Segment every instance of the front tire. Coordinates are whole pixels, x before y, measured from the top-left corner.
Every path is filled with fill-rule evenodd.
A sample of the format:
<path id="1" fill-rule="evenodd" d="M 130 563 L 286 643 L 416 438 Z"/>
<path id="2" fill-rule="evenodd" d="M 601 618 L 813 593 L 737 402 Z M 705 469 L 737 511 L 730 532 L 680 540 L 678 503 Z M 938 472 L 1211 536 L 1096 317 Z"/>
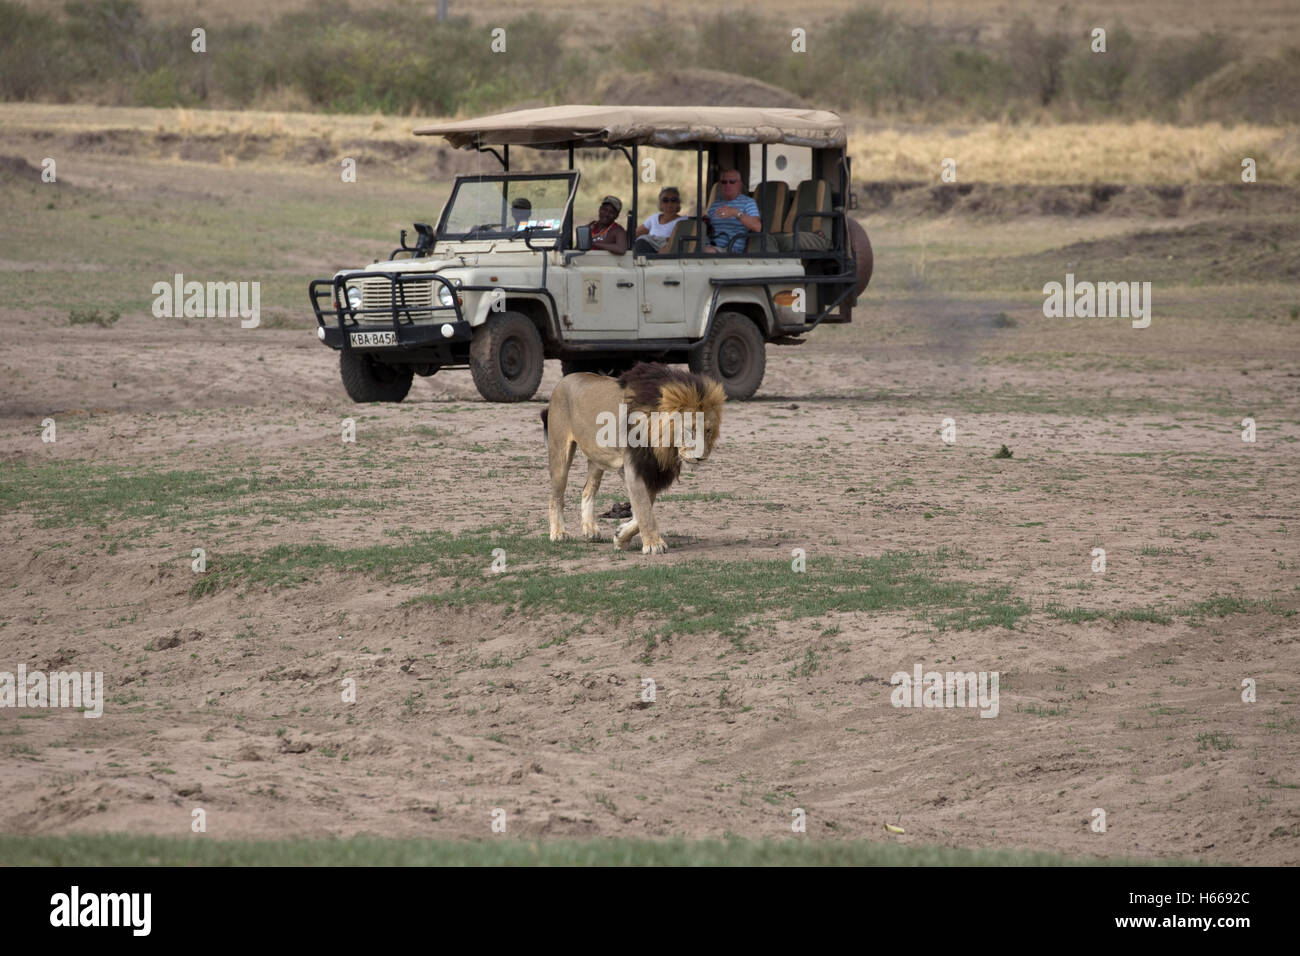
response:
<path id="1" fill-rule="evenodd" d="M 544 346 L 540 333 L 529 319 L 520 313 L 508 311 L 491 315 L 483 325 L 474 330 L 470 351 L 470 366 L 475 385 L 484 399 L 491 402 L 518 402 L 530 400 L 540 385 L 544 363 Z"/>
<path id="2" fill-rule="evenodd" d="M 756 324 L 742 314 L 734 312 L 720 312 L 715 317 L 709 335 L 700 347 L 691 351 L 688 356 L 688 366 L 693 373 L 714 378 L 722 384 L 728 398 L 735 400 L 746 400 L 754 395 L 761 383 L 765 372 L 765 341 Z"/>
<path id="3" fill-rule="evenodd" d="M 342 380 L 349 397 L 358 403 L 379 402 L 400 402 L 405 398 L 411 388 L 413 373 L 411 366 L 391 365 L 377 361 L 368 354 L 344 349 L 340 351 L 340 368 Z"/>

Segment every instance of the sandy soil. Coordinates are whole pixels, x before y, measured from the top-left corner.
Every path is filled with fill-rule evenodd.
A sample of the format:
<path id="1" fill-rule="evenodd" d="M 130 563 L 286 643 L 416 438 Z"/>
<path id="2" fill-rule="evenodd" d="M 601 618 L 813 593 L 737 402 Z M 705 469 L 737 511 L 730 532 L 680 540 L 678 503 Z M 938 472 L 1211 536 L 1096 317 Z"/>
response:
<path id="1" fill-rule="evenodd" d="M 1300 650 L 1295 626 L 1300 417 L 1296 327 L 1283 321 L 1216 322 L 1215 314 L 1253 314 L 1249 287 L 1171 292 L 1148 336 L 1133 338 L 1117 326 L 1043 323 L 1029 300 L 941 294 L 921 279 L 872 292 L 851 326 L 823 328 L 802 348 L 771 348 L 760 400 L 729 406 L 719 449 L 659 511 L 673 550 L 661 558 L 616 556 L 607 542 L 555 560 L 568 571 L 757 559 L 784 568 L 794 547 L 814 558 L 948 547 L 969 556 L 951 575 L 1010 586 L 1033 610 L 1010 629 L 935 630 L 910 610 L 760 618 L 740 649 L 724 635 L 677 635 L 648 652 L 634 636 L 654 621 L 515 614 L 491 604 L 444 609 L 406 601 L 450 586 L 439 580 L 398 584 L 334 570 L 291 589 L 231 588 L 192 598 L 191 547 L 208 547 L 210 560 L 285 544 L 376 545 L 400 529 L 463 531 L 521 521 L 543 538 L 548 478 L 537 415 L 559 376 L 553 362 L 533 403 L 484 405 L 463 370 L 419 380 L 402 406 L 358 407 L 346 400 L 334 359 L 307 327 L 246 332 L 220 320 L 164 322 L 129 312 L 112 328 L 74 327 L 53 312 L 0 310 L 7 345 L 0 358 L 0 489 L 38 463 L 286 478 L 313 471 L 322 485 L 292 508 L 251 495 L 162 520 L 69 500 L 28 502 L 7 494 L 0 534 L 0 668 L 102 670 L 109 703 L 98 721 L 65 711 L 0 709 L 0 831 L 34 833 L 113 831 L 185 835 L 202 807 L 210 836 L 490 836 L 493 808 L 505 809 L 509 835 L 791 836 L 792 809 L 806 809 L 809 837 L 1276 864 L 1300 862 Z M 1000 716 L 891 707 L 889 675 L 916 665 L 1001 672 Z M 902 220 L 875 228 L 878 275 L 899 275 L 914 227 Z M 1050 603 L 1113 611 L 1163 607 L 1168 619 L 1067 621 L 1048 613 Z M 1215 597 L 1262 602 L 1226 615 L 1175 612 Z M 989 228 L 989 249 L 1021 230 L 1061 228 L 1038 220 Z M 383 507 L 349 511 L 334 489 L 358 486 Z M 339 442 L 339 421 L 357 419 L 357 445 Z M 1258 442 L 1242 443 L 1239 421 L 1257 418 Z M 40 442 L 44 417 L 57 419 L 57 443 Z M 956 445 L 940 441 L 943 418 L 957 421 Z M 1089 571 L 1094 547 L 1109 555 L 1105 574 Z M 1089 830 L 1094 807 L 1107 811 L 1106 833 Z M 1242 703 L 1242 679 L 1256 680 L 1258 702 Z M 356 680 L 356 703 L 341 702 L 343 679 Z M 641 701 L 642 678 L 656 681 L 656 702 Z M 568 519 L 576 525 L 577 467 Z"/>
<path id="2" fill-rule="evenodd" d="M 908 841 L 980 847 L 1043 847 L 1079 854 L 1179 855 L 1254 863 L 1297 863 L 1296 629 L 1290 619 L 1264 612 L 1170 623 L 1064 623 L 1033 615 L 1020 628 L 931 633 L 906 614 L 830 614 L 829 619 L 766 622 L 757 650 L 738 662 L 722 637 L 672 639 L 645 665 L 617 627 L 592 621 L 562 644 L 542 647 L 573 621 L 508 617 L 493 607 L 450 612 L 398 605 L 424 590 L 341 576 L 292 590 L 189 598 L 188 541 L 157 534 L 111 557 L 93 543 L 106 529 L 42 529 L 19 505 L 2 529 L 6 662 L 105 672 L 110 700 L 105 718 L 1 710 L 0 828 L 13 832 L 187 832 L 193 807 L 206 809 L 210 835 L 488 835 L 493 807 L 505 808 L 512 834 L 783 835 L 796 805 L 809 811 L 809 835 L 879 839 L 883 820 L 903 823 Z M 1275 531 L 1295 522 L 1294 423 L 1244 447 L 1231 423 L 1204 416 L 1115 418 L 961 413 L 943 394 L 993 379 L 1013 389 L 1049 388 L 1063 373 L 991 374 L 903 354 L 835 355 L 833 329 L 815 349 L 774 350 L 762 400 L 729 409 L 724 443 L 691 488 L 735 493 L 731 500 L 664 504 L 674 561 L 787 557 L 792 547 L 849 554 L 941 545 L 966 549 L 1033 602 L 1062 582 L 1104 577 L 1085 603 L 1120 607 L 1233 593 L 1294 604 L 1295 542 Z M 243 338 L 201 327 L 172 330 L 156 360 L 143 367 L 133 346 L 158 339 L 150 320 L 131 316 L 116 331 L 89 330 L 73 348 L 62 330 L 29 320 L 10 341 L 5 375 L 59 343 L 65 375 L 35 395 L 7 397 L 1 448 L 7 462 L 73 458 L 130 467 L 201 468 L 215 457 L 249 457 L 274 470 L 306 461 L 343 480 L 354 466 L 334 434 L 347 405 L 329 354 L 297 330 Z M 361 545 L 389 526 L 471 529 L 504 512 L 544 520 L 546 482 L 534 404 L 477 405 L 467 372 L 420 380 L 408 405 L 364 410 L 360 437 L 436 423 L 452 444 L 375 519 L 322 518 L 266 529 L 234 517 L 225 547 L 317 540 Z M 1001 716 L 892 709 L 887 675 L 925 660 L 1002 672 Z M 1231 455 L 1230 484 L 1162 471 L 1151 458 L 1097 456 L 1149 451 Z M 1294 396 L 1294 374 L 1275 369 L 1252 377 L 1253 387 Z M 1141 556 L 1143 546 L 1212 526 L 1217 538 L 1177 540 L 1168 555 Z M 70 425 L 54 447 L 38 444 L 36 423 L 47 413 Z M 934 432 L 944 414 L 959 417 L 959 444 L 947 451 Z M 1104 375 L 1106 389 L 1140 391 L 1151 375 Z M 786 676 L 813 646 L 827 662 L 810 676 Z M 1089 550 L 1101 542 L 1111 555 L 1106 576 L 1089 574 Z M 472 504 L 438 491 L 454 483 L 480 488 Z M 1259 703 L 1240 702 L 1241 678 L 1258 680 Z M 357 679 L 357 704 L 340 704 L 342 677 Z M 1231 737 L 1231 749 L 1199 748 L 1205 732 Z M 1087 828 L 1093 807 L 1109 813 L 1104 836 Z M 657 703 L 640 702 L 641 677 L 657 681 Z M 588 567 L 609 563 L 608 545 L 592 545 Z M 1003 440 L 1015 449 L 1010 462 L 989 457 Z M 481 456 L 454 453 L 472 442 L 489 446 Z M 1225 385 L 1239 384 L 1240 369 L 1218 372 Z M 1035 708 L 1069 707 L 1061 717 L 1028 712 Z M 960 475 L 978 475 L 983 491 L 959 483 Z"/>

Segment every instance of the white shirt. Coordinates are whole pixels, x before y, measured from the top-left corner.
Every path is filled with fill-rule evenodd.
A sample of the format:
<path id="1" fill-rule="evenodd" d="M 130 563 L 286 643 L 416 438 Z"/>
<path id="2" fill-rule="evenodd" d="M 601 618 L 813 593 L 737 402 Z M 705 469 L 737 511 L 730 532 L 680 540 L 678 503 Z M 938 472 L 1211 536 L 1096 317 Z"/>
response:
<path id="1" fill-rule="evenodd" d="M 659 213 L 655 212 L 643 224 L 649 231 L 649 235 L 654 237 L 668 239 L 671 235 L 673 226 L 678 222 L 689 217 L 679 216 L 671 219 L 666 223 L 661 223 Z"/>

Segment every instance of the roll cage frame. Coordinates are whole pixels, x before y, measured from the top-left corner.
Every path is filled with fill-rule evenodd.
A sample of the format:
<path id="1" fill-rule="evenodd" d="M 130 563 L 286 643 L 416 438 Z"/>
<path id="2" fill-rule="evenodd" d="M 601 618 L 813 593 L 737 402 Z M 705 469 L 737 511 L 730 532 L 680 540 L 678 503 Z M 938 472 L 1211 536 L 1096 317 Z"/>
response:
<path id="1" fill-rule="evenodd" d="M 774 302 L 772 286 L 809 285 L 841 286 L 806 324 L 774 327 L 781 334 L 807 333 L 829 318 L 855 291 L 856 266 L 845 223 L 846 211 L 852 207 L 850 160 L 846 148 L 806 147 L 812 150 L 814 175 L 830 160 L 841 190 L 832 192 L 831 210 L 798 212 L 793 223 L 791 251 L 770 248 L 771 232 L 765 227 L 761 232 L 736 235 L 730 242 L 726 253 L 752 259 L 798 259 L 827 271 L 774 277 L 709 277 L 714 290 L 710 305 L 710 316 L 715 313 L 720 292 L 731 286 L 763 287 L 771 316 L 779 315 Z M 704 222 L 705 168 L 717 169 L 717 144 L 698 142 L 674 148 L 694 148 L 697 160 L 696 179 L 697 210 L 694 219 L 696 248 L 692 250 L 656 254 L 655 259 L 705 259 L 719 262 L 717 254 L 705 251 L 706 229 Z M 798 249 L 803 220 L 831 219 L 831 249 Z M 639 222 L 639 145 L 612 144 L 602 148 L 623 153 L 632 171 L 631 221 Z M 474 150 L 495 156 L 505 173 L 510 173 L 510 144 L 503 145 L 501 150 L 475 143 Z M 563 231 L 554 248 L 572 250 L 572 200 Z M 762 183 L 768 180 L 768 143 L 761 144 Z M 567 171 L 575 172 L 575 145 L 567 144 Z M 748 248 L 742 253 L 733 253 L 730 247 L 744 237 Z M 748 243 L 758 240 L 759 249 L 749 249 Z M 602 146 L 586 144 L 581 148 L 598 149 Z M 536 175 L 521 173 L 520 178 Z"/>

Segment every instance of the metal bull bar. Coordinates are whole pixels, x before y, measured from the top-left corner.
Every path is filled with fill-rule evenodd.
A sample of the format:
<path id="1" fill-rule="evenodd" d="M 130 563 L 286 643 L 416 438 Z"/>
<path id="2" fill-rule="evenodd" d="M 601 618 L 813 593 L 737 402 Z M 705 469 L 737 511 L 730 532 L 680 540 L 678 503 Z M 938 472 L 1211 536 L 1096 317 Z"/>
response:
<path id="1" fill-rule="evenodd" d="M 394 273 L 379 271 L 368 271 L 315 280 L 309 284 L 309 294 L 319 328 L 324 330 L 323 339 L 331 348 L 352 349 L 350 331 L 382 331 L 373 327 L 359 329 L 358 316 L 388 316 L 391 320 L 396 345 L 412 347 L 458 341 L 469 341 L 472 337 L 472 329 L 464 317 L 458 293 L 462 292 L 449 280 L 435 273 Z M 347 285 L 371 278 L 382 278 L 390 281 L 390 300 L 387 306 L 353 308 L 347 297 Z M 439 289 L 434 289 L 430 305 L 413 305 L 407 301 L 406 285 L 417 283 L 436 283 L 448 289 L 452 300 L 452 305 L 441 305 Z M 415 323 L 416 316 L 432 318 L 441 312 L 450 312 L 451 335 L 447 336 L 442 325 L 434 324 L 419 327 Z M 333 309 L 323 309 L 320 302 L 321 296 L 332 295 Z M 331 318 L 337 320 L 334 326 L 327 322 Z"/>

